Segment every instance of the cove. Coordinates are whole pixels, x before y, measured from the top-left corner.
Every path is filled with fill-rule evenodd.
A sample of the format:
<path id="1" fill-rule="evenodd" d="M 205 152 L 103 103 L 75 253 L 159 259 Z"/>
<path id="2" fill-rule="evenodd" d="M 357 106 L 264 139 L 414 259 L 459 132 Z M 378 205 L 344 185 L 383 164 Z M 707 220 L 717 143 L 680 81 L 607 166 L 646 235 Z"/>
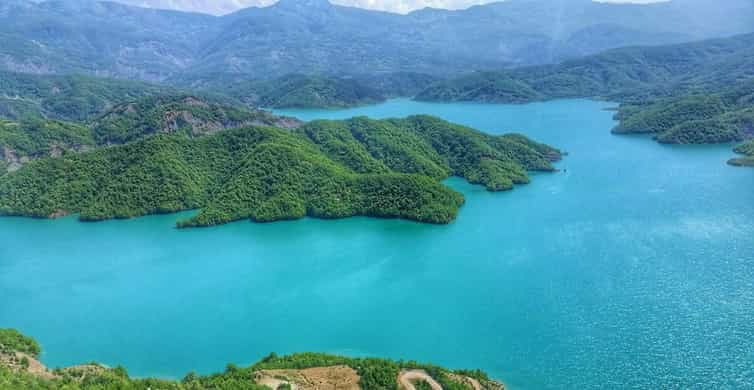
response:
<path id="1" fill-rule="evenodd" d="M 186 216 L 170 215 L 88 224 L 69 218 L 52 221 L 0 217 L 0 327 L 15 327 L 39 340 L 45 352 L 41 359 L 53 368 L 95 360 L 110 365 L 124 365 L 133 375 L 179 377 L 192 369 L 204 373 L 222 370 L 228 361 L 246 365 L 271 352 L 312 351 L 416 359 L 453 367 L 483 368 L 513 389 L 612 388 L 751 388 L 754 384 L 754 195 L 754 170 L 728 167 L 724 162 L 731 157 L 730 146 L 664 147 L 644 137 L 612 136 L 612 104 L 585 100 L 566 100 L 524 105 L 430 104 L 398 99 L 374 106 L 335 111 L 291 110 L 278 112 L 304 119 L 368 116 L 379 118 L 429 113 L 491 133 L 520 132 L 569 152 L 556 174 L 534 174 L 532 183 L 507 193 L 492 193 L 454 178 L 447 182 L 467 196 L 456 223 L 442 227 L 405 221 L 358 218 L 330 221 L 312 219 L 264 224 L 240 222 L 209 229 L 175 230 L 175 221 Z"/>

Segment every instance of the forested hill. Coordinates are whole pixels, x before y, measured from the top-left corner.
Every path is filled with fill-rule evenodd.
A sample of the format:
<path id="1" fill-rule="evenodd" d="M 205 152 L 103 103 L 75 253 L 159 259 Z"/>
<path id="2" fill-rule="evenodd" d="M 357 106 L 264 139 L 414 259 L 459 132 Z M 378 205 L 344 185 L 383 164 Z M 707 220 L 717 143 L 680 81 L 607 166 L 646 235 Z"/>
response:
<path id="1" fill-rule="evenodd" d="M 176 134 L 152 136 L 137 142 L 80 153 L 67 153 L 30 162 L 17 171 L 0 176 L 0 214 L 51 217 L 76 213 L 83 221 L 122 218 L 191 209 L 202 209 L 196 216 L 180 223 L 180 226 L 210 226 L 246 218 L 258 221 L 271 221 L 305 217 L 337 218 L 358 215 L 409 219 L 433 223 L 450 223 L 456 216 L 464 198 L 438 181 L 452 175 L 462 176 L 493 191 L 507 190 L 529 181 L 527 170 L 553 171 L 551 162 L 560 159 L 560 153 L 551 147 L 533 142 L 520 135 L 492 136 L 430 117 L 412 117 L 407 119 L 376 121 L 361 118 L 338 122 L 317 121 L 306 125 L 293 132 L 271 127 L 249 127 L 221 132 L 211 136 L 191 138 Z"/>
<path id="2" fill-rule="evenodd" d="M 754 78 L 734 84 L 732 87 L 706 91 L 702 93 L 683 95 L 676 97 L 659 99 L 650 103 L 622 104 L 619 108 L 616 118 L 620 120 L 620 124 L 613 131 L 617 133 L 654 133 L 657 140 L 663 143 L 690 144 L 724 143 L 744 140 L 748 138 L 754 138 Z"/>
<path id="3" fill-rule="evenodd" d="M 269 108 L 342 108 L 381 102 L 386 99 L 385 94 L 357 79 L 297 74 L 292 74 L 269 80 L 255 80 L 224 83 L 222 80 L 213 82 L 214 87 L 223 92 L 238 99 L 248 105 Z"/>
<path id="4" fill-rule="evenodd" d="M 303 123 L 293 118 L 280 117 L 265 111 L 249 109 L 191 95 L 162 95 L 157 97 L 148 97 L 117 105 L 91 121 L 84 123 L 70 122 L 40 118 L 36 116 L 25 117 L 15 121 L 0 119 L 0 172 L 17 170 L 24 164 L 34 159 L 49 156 L 59 156 L 65 152 L 81 152 L 97 147 L 132 142 L 157 134 L 174 134 L 189 138 L 193 138 L 211 134 L 227 129 L 253 125 L 263 125 L 290 128 L 298 127 Z"/>
<path id="5" fill-rule="evenodd" d="M 656 98 L 731 86 L 738 81 L 754 76 L 754 33 L 727 38 L 669 46 L 627 47 L 553 65 L 520 68 L 493 72 L 478 72 L 435 84 L 417 95 L 417 100 L 436 101 L 477 101 L 503 103 L 520 103 L 558 98 L 581 97 L 602 97 L 615 100 L 638 102 Z"/>
<path id="6" fill-rule="evenodd" d="M 211 79 L 218 74 L 242 75 L 249 79 L 273 78 L 292 73 L 342 75 L 411 72 L 448 75 L 473 69 L 496 69 L 500 67 L 551 63 L 628 45 L 675 43 L 752 32 L 754 28 L 754 5 L 748 0 L 677 0 L 652 4 L 613 4 L 582 0 L 511 0 L 455 11 L 428 9 L 401 15 L 333 5 L 324 0 L 285 0 L 269 7 L 247 9 L 222 17 L 180 12 L 146 9 L 109 2 L 89 0 L 43 1 L 5 0 L 0 3 L 0 69 L 33 73 L 78 73 L 153 81 L 164 81 L 176 78 Z"/>
<path id="7" fill-rule="evenodd" d="M 134 81 L 109 79 L 80 75 L 37 75 L 0 71 L 0 117 L 14 120 L 31 117 L 37 117 L 73 121 L 86 121 L 121 103 L 144 97 L 178 93 L 175 88 Z"/>
<path id="8" fill-rule="evenodd" d="M 300 126 L 302 122 L 293 118 L 276 116 L 267 111 L 247 109 L 243 107 L 224 104 L 211 99 L 188 95 L 172 95 L 145 98 L 118 105 L 94 120 L 90 124 L 95 142 L 100 145 L 122 144 L 142 139 L 152 134 L 182 134 L 191 138 L 215 133 L 227 129 L 256 125 L 263 125 L 284 128 L 292 128 Z"/>
<path id="9" fill-rule="evenodd" d="M 559 98 L 582 97 L 604 98 L 622 103 L 615 117 L 621 122 L 613 131 L 617 133 L 652 133 L 659 142 L 688 144 L 723 143 L 743 141 L 754 137 L 754 34 L 679 45 L 615 49 L 604 53 L 560 64 L 474 74 L 435 84 L 417 96 L 418 100 L 449 101 L 474 101 L 518 103 Z M 751 159 L 745 157 L 730 161 L 736 165 L 750 165 Z"/>
<path id="10" fill-rule="evenodd" d="M 170 390 L 271 390 L 270 383 L 279 383 L 276 389 L 295 389 L 317 383 L 319 389 L 342 388 L 365 390 L 397 389 L 400 374 L 410 370 L 420 370 L 426 378 L 416 382 L 417 389 L 425 389 L 430 386 L 427 380 L 438 383 L 446 390 L 504 390 L 502 384 L 491 379 L 482 370 L 451 370 L 430 364 L 422 364 L 411 361 L 396 361 L 374 358 L 354 358 L 316 353 L 302 353 L 279 357 L 274 352 L 249 367 L 239 367 L 234 364 L 228 364 L 223 372 L 209 375 L 188 373 L 180 380 L 149 378 L 132 378 L 121 365 L 112 369 L 94 362 L 67 368 L 49 369 L 38 360 L 42 350 L 37 341 L 12 329 L 0 329 L 0 388 L 11 390 L 147 390 L 151 389 Z M 286 376 L 272 370 L 286 370 Z M 312 371 L 316 371 L 318 375 L 312 379 Z"/>

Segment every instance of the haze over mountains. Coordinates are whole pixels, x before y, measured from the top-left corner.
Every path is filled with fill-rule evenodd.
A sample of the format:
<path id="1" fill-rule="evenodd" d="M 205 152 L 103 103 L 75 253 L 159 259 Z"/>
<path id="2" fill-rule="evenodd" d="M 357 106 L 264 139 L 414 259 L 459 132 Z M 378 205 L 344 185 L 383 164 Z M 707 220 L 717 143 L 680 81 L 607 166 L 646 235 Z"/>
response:
<path id="1" fill-rule="evenodd" d="M 645 5 L 596 3 L 590 0 L 572 0 L 565 6 L 561 0 L 511 0 L 457 11 L 426 9 L 402 15 L 334 5 L 324 0 L 283 0 L 270 7 L 245 9 L 223 17 L 191 13 L 140 8 L 114 3 L 85 0 L 33 2 L 26 0 L 7 0 L 0 3 L 0 69 L 31 73 L 86 73 L 94 75 L 188 84 L 220 78 L 268 79 L 290 73 L 361 74 L 416 72 L 437 75 L 451 75 L 469 71 L 557 62 L 621 46 L 675 43 L 748 32 L 754 30 L 754 6 L 750 0 L 683 0 Z"/>

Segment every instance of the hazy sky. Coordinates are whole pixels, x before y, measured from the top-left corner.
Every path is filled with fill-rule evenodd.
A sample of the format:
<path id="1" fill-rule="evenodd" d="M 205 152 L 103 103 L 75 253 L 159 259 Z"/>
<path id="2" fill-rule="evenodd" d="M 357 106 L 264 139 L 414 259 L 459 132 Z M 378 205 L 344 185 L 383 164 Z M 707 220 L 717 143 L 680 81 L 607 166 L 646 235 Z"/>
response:
<path id="1" fill-rule="evenodd" d="M 223 14 L 232 12 L 238 9 L 253 6 L 267 6 L 277 1 L 275 0 L 115 0 L 121 2 L 141 6 L 192 11 L 216 14 Z M 446 8 L 453 9 L 464 8 L 474 5 L 492 2 L 496 0 L 330 0 L 332 3 L 374 9 L 403 13 L 426 7 Z M 646 3 L 653 2 L 661 0 L 600 0 L 607 2 L 623 2 Z"/>

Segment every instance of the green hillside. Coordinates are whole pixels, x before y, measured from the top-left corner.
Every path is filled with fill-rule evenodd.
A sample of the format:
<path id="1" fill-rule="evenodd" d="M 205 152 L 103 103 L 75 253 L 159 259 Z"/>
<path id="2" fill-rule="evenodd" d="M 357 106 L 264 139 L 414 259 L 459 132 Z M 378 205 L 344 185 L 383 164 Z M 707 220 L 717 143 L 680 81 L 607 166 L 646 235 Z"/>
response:
<path id="1" fill-rule="evenodd" d="M 132 81 L 108 79 L 77 75 L 37 75 L 6 72 L 0 72 L 0 117 L 17 120 L 28 117 L 40 117 L 72 121 L 86 121 L 121 103 L 148 96 L 175 93 L 173 88 Z"/>
<path id="2" fill-rule="evenodd" d="M 651 133 L 658 142 L 673 144 L 708 144 L 737 142 L 754 138 L 754 79 L 720 90 L 711 90 L 704 94 L 683 95 L 676 97 L 659 99 L 652 103 L 638 104 L 621 104 L 615 117 L 621 122 L 613 131 L 617 133 Z M 745 157 L 730 161 L 735 165 L 750 165 Z M 743 148 L 736 151 L 745 154 L 750 150 Z"/>
<path id="3" fill-rule="evenodd" d="M 29 117 L 16 121 L 0 120 L 0 171 L 14 170 L 30 160 L 47 156 L 58 156 L 65 151 L 85 151 L 95 147 L 121 144 L 137 141 L 156 134 L 176 134 L 190 138 L 203 136 L 227 129 L 255 125 L 263 125 L 290 128 L 299 127 L 302 123 L 294 118 L 280 117 L 265 111 L 248 109 L 216 102 L 211 99 L 185 95 L 169 95 L 171 96 L 148 97 L 115 106 L 103 115 L 85 125 L 75 123 Z"/>
<path id="4" fill-rule="evenodd" d="M 754 167 L 754 141 L 749 141 L 745 143 L 740 145 L 734 149 L 735 152 L 743 156 L 729 160 L 728 164 L 735 166 L 741 166 Z"/>
<path id="5" fill-rule="evenodd" d="M 153 134 L 163 133 L 167 134 L 180 133 L 190 137 L 195 137 L 215 133 L 221 130 L 254 125 L 264 125 L 288 128 L 300 125 L 298 120 L 276 116 L 266 111 L 254 110 L 214 102 L 209 99 L 186 95 L 177 95 L 146 98 L 118 105 L 93 121 L 91 125 L 95 141 L 101 145 L 120 144 L 134 141 Z"/>
<path id="6" fill-rule="evenodd" d="M 243 81 L 235 83 L 215 83 L 224 92 L 240 100 L 249 105 L 270 108 L 342 108 L 375 103 L 384 101 L 385 97 L 378 91 L 353 78 L 344 78 L 308 75 L 293 74 L 270 80 L 259 80 Z"/>
<path id="7" fill-rule="evenodd" d="M 88 149 L 94 146 L 90 130 L 84 126 L 68 122 L 37 119 L 29 119 L 19 122 L 14 122 L 0 119 L 0 162 L 6 168 L 17 169 L 23 163 L 31 159 L 54 155 L 59 155 L 66 151 L 79 151 Z M 4 171 L 3 166 L 0 166 L 0 172 Z"/>
<path id="8" fill-rule="evenodd" d="M 599 54 L 567 61 L 560 64 L 520 68 L 490 72 L 479 72 L 436 83 L 417 95 L 417 99 L 429 101 L 476 101 L 502 103 L 519 103 L 560 98 L 585 97 L 605 98 L 618 101 L 640 103 L 660 98 L 729 87 L 740 81 L 754 76 L 754 33 L 734 37 L 667 46 L 630 47 L 611 50 Z"/>
<path id="9" fill-rule="evenodd" d="M 463 201 L 462 196 L 438 181 L 453 174 L 484 185 L 490 190 L 505 190 L 529 181 L 526 170 L 553 170 L 550 162 L 560 158 L 559 151 L 517 135 L 494 137 L 431 117 L 413 117 L 400 120 L 374 121 L 362 118 L 341 122 L 313 122 L 293 132 L 270 127 L 251 127 L 224 131 L 214 135 L 193 139 L 177 134 L 161 134 L 131 143 L 78 154 L 65 153 L 59 158 L 45 158 L 28 163 L 19 171 L 0 177 L 0 214 L 42 217 L 78 214 L 82 220 L 93 221 L 114 218 L 126 218 L 191 209 L 201 209 L 196 216 L 179 224 L 183 227 L 215 225 L 248 218 L 257 221 L 271 221 L 304 217 L 337 218 L 358 215 L 408 219 L 432 223 L 449 223 L 455 218 Z"/>

